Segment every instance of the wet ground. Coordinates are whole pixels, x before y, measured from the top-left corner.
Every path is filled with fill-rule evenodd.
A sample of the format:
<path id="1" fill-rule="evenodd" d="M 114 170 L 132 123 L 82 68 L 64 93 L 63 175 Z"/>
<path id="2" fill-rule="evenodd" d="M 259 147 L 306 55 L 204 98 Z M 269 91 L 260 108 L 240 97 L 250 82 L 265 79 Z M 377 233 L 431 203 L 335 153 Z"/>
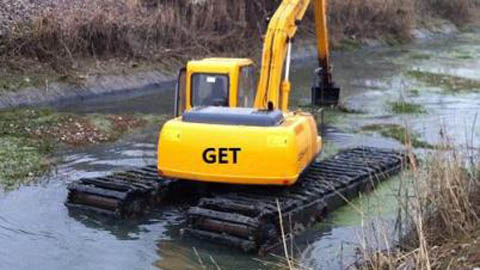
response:
<path id="1" fill-rule="evenodd" d="M 216 262 L 223 269 L 265 269 L 255 258 L 236 251 L 190 239 L 181 239 L 177 233 L 182 220 L 181 207 L 161 209 L 142 220 L 120 221 L 69 212 L 63 204 L 67 194 L 66 186 L 77 178 L 101 175 L 117 169 L 154 163 L 158 124 L 128 135 L 118 142 L 81 149 L 63 149 L 57 154 L 64 157 L 56 172 L 34 185 L 22 187 L 15 191 L 0 193 L 0 269 L 201 269 L 200 260 L 191 247 L 196 247 L 203 263 L 214 269 Z M 355 145 L 369 145 L 389 147 L 402 146 L 397 140 L 383 137 L 381 130 L 385 124 L 405 125 L 417 135 L 419 140 L 435 146 L 447 140 L 462 147 L 476 148 L 479 144 L 480 123 L 477 123 L 477 114 L 480 110 L 480 31 L 472 30 L 453 37 L 440 37 L 435 40 L 391 48 L 380 48 L 335 54 L 335 80 L 343 88 L 342 97 L 345 108 L 358 113 L 326 113 L 331 127 L 327 129 L 326 138 L 330 148 L 337 149 Z M 340 269 L 351 263 L 355 248 L 361 241 L 362 232 L 367 230 L 372 244 L 381 242 L 383 235 L 368 225 L 373 221 L 384 226 L 386 232 L 392 232 L 395 209 L 395 198 L 400 180 L 396 178 L 381 185 L 375 193 L 363 197 L 335 212 L 325 221 L 296 239 L 295 248 L 302 263 L 315 269 Z M 82 113 L 142 112 L 169 115 L 173 106 L 173 89 L 160 89 L 145 96 L 116 97 L 97 101 L 93 100 L 57 109 Z M 292 104 L 299 105 L 309 103 L 311 76 L 315 64 L 313 60 L 296 65 L 293 77 Z M 400 101 L 404 104 L 418 104 L 423 112 L 418 114 L 398 113 L 393 104 Z M 364 126 L 378 125 L 365 131 Z"/>

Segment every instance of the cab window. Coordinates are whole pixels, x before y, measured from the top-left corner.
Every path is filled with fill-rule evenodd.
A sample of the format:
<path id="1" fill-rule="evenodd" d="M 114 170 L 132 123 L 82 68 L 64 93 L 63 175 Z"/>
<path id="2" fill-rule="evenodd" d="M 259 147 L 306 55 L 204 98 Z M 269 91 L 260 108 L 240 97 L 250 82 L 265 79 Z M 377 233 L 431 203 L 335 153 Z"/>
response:
<path id="1" fill-rule="evenodd" d="M 229 79 L 227 75 L 217 74 L 193 74 L 191 87 L 192 107 L 203 106 L 228 106 L 229 84 Z"/>
<path id="2" fill-rule="evenodd" d="M 253 107 L 253 105 L 256 93 L 256 81 L 255 70 L 253 66 L 246 66 L 241 68 L 239 81 L 237 107 Z"/>

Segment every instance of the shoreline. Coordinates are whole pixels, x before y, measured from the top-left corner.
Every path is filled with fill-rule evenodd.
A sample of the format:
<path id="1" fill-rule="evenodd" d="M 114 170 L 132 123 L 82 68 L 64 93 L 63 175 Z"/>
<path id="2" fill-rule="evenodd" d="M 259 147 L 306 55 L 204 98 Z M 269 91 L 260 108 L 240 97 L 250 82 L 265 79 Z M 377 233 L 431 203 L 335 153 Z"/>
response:
<path id="1" fill-rule="evenodd" d="M 18 91 L 6 92 L 0 92 L 0 110 L 6 110 L 21 107 L 38 106 L 54 106 L 74 104 L 79 101 L 89 100 L 106 96 L 127 96 L 136 97 L 151 93 L 154 91 L 166 91 L 175 87 L 176 81 L 176 70 L 169 70 L 162 71 L 156 70 L 140 72 L 130 75 L 98 75 L 88 76 L 83 83 L 73 84 L 58 82 L 53 82 L 43 87 L 28 87 Z M 422 42 L 441 37 L 458 34 L 460 30 L 451 22 L 446 21 L 434 29 L 423 28 L 414 30 L 412 34 L 413 38 L 410 42 Z M 316 48 L 313 40 L 308 39 L 308 41 L 302 42 L 294 50 L 292 54 L 292 63 L 297 64 L 308 61 L 314 60 L 316 56 Z M 380 40 L 367 40 L 358 43 L 358 47 L 352 50 L 362 50 L 372 48 L 380 48 L 386 46 L 391 46 L 387 42 Z M 341 54 L 344 50 L 334 50 L 332 54 Z"/>

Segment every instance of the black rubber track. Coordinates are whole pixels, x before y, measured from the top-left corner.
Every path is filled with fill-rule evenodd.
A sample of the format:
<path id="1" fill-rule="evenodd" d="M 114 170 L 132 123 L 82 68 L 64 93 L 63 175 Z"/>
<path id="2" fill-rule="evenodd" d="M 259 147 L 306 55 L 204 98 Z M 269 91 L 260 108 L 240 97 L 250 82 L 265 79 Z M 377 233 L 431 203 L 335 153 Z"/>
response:
<path id="1" fill-rule="evenodd" d="M 187 212 L 187 226 L 182 230 L 184 234 L 226 245 L 240 248 L 246 252 L 254 252 L 265 253 L 279 244 L 281 237 L 277 200 L 281 210 L 285 233 L 297 233 L 321 220 L 326 214 L 344 204 L 346 200 L 357 196 L 359 192 L 370 190 L 380 181 L 400 172 L 407 163 L 407 155 L 400 151 L 364 147 L 346 150 L 326 160 L 312 163 L 302 174 L 296 184 L 290 187 L 215 185 L 200 186 L 194 182 L 169 180 L 158 176 L 156 166 L 149 166 L 103 177 L 79 179 L 68 186 L 69 191 L 66 207 L 110 215 L 120 218 L 140 217 L 147 214 L 153 209 L 168 203 L 166 198 L 171 197 L 181 200 L 190 199 L 191 205 Z"/>
<path id="2" fill-rule="evenodd" d="M 291 187 L 279 189 L 265 187 L 261 188 L 239 188 L 237 192 L 216 195 L 210 198 L 202 198 L 197 205 L 191 207 L 187 212 L 187 226 L 184 230 L 184 234 L 230 246 L 241 248 L 246 252 L 254 252 L 265 253 L 279 244 L 281 237 L 279 213 L 277 202 L 280 207 L 285 233 L 297 233 L 319 221 L 329 212 L 345 204 L 347 199 L 355 197 L 359 193 L 373 188 L 375 184 L 401 171 L 407 160 L 406 154 L 397 151 L 373 148 L 356 148 L 344 151 L 327 160 L 313 163 L 301 176 L 297 184 Z"/>
<path id="3" fill-rule="evenodd" d="M 65 205 L 70 208 L 80 209 L 113 216 L 120 218 L 138 217 L 149 213 L 155 207 L 160 204 L 162 200 L 165 196 L 170 186 L 174 184 L 174 181 L 161 178 L 157 174 L 157 170 L 155 166 L 148 166 L 146 167 L 119 173 L 103 177 L 91 178 L 84 178 L 74 182 L 68 186 L 69 193 Z"/>

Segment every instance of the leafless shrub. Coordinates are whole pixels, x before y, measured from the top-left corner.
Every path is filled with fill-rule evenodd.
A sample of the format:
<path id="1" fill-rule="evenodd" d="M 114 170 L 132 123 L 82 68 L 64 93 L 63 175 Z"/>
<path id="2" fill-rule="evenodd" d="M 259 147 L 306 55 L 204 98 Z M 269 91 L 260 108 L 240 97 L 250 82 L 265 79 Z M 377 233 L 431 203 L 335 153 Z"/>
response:
<path id="1" fill-rule="evenodd" d="M 463 267 L 468 263 L 467 259 L 455 261 L 449 257 L 453 256 L 450 241 L 469 237 L 478 229 L 480 209 L 480 179 L 478 173 L 479 166 L 466 163 L 466 156 L 455 150 L 447 151 L 437 152 L 426 159 L 423 167 L 413 173 L 413 182 L 407 192 L 399 198 L 400 205 L 404 207 L 405 214 L 401 222 L 406 225 L 408 233 L 402 235 L 401 244 L 397 249 L 386 252 L 382 250 L 373 253 L 368 250 L 363 250 L 362 257 L 361 269 L 442 269 L 445 259 L 449 262 L 451 267 Z"/>
<path id="2" fill-rule="evenodd" d="M 390 35 L 394 37 L 405 39 L 410 37 L 411 31 L 415 23 L 414 13 L 415 14 L 414 4 L 415 0 L 370 0 L 366 1 L 348 0 L 335 0 L 330 2 L 331 11 L 330 15 L 331 27 L 334 33 L 342 35 L 348 38 L 378 38 L 384 35 Z"/>
<path id="3" fill-rule="evenodd" d="M 246 48 L 251 39 L 259 36 L 251 18 L 256 15 L 264 16 L 265 10 L 258 9 L 249 1 L 239 1 L 234 5 L 230 5 L 225 1 L 217 0 L 205 2 L 183 1 L 160 1 L 154 6 L 137 5 L 133 8 L 124 4 L 91 0 L 81 5 L 74 4 L 47 9 L 29 20 L 17 22 L 10 31 L 7 44 L 10 53 L 37 57 L 41 60 L 46 61 L 53 58 L 77 56 L 92 56 L 99 57 L 106 56 L 149 57 L 154 56 L 158 57 L 203 55 L 215 52 L 229 54 Z"/>
<path id="4" fill-rule="evenodd" d="M 449 20 L 459 25 L 471 22 L 474 17 L 478 11 L 478 7 L 480 4 L 477 0 L 417 0 L 417 7 L 423 11 L 423 12 L 432 16 L 438 16 Z"/>
<path id="5" fill-rule="evenodd" d="M 436 239 L 437 237 L 447 239 L 461 235 L 466 235 L 478 226 L 480 209 L 479 205 L 480 183 L 476 173 L 476 168 L 467 167 L 466 158 L 460 153 L 455 151 L 447 152 L 437 153 L 426 162 L 425 174 L 420 176 L 416 183 L 416 208 L 414 204 L 414 209 L 422 216 L 423 222 L 428 229 L 426 232 L 427 239 L 437 242 L 442 242 L 443 239 Z"/>
<path id="6" fill-rule="evenodd" d="M 266 26 L 265 19 L 274 12 L 281 0 L 265 0 L 257 1 L 241 0 L 232 2 L 223 0 L 80 0 L 76 1 L 56 0 L 31 0 L 27 6 L 25 1 L 5 0 L 0 3 L 0 56 L 27 56 L 45 62 L 71 63 L 75 57 L 119 57 L 123 59 L 130 57 L 157 60 L 174 57 L 182 60 L 193 57 L 201 57 L 212 54 L 227 56 L 250 56 L 261 49 L 260 45 Z M 330 14 L 331 30 L 334 44 L 343 39 L 362 40 L 366 38 L 375 39 L 383 37 L 401 39 L 409 38 L 418 17 L 426 14 L 445 17 L 459 23 L 470 19 L 479 3 L 474 0 L 341 0 L 330 0 Z M 311 27 L 311 12 L 305 26 Z"/>

